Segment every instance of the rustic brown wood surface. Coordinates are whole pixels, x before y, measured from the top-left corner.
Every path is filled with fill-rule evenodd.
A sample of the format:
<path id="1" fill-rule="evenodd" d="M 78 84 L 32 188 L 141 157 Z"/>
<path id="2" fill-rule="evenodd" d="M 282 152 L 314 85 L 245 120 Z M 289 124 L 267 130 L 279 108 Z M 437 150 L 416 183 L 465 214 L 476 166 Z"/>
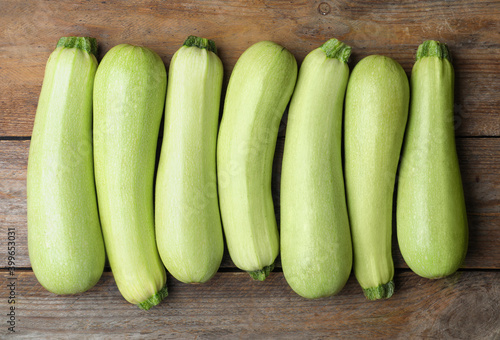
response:
<path id="1" fill-rule="evenodd" d="M 169 297 L 160 305 L 146 312 L 124 301 L 117 290 L 111 273 L 106 272 L 96 286 L 85 293 L 68 296 L 58 296 L 48 292 L 38 283 L 32 272 L 23 272 L 17 274 L 19 294 L 17 306 L 20 312 L 19 329 L 21 334 L 34 338 L 64 338 L 70 335 L 77 338 L 95 336 L 142 338 L 205 338 L 209 339 L 258 338 L 292 339 L 329 338 L 426 338 L 495 339 L 500 337 L 498 307 L 500 300 L 500 272 L 467 271 L 458 273 L 446 279 L 430 281 L 419 277 L 408 271 L 398 272 L 395 278 L 397 289 L 393 297 L 384 301 L 366 301 L 354 277 L 350 278 L 345 288 L 336 296 L 312 301 L 301 298 L 288 287 L 282 273 L 272 273 L 265 282 L 254 281 L 245 273 L 219 273 L 204 285 L 187 285 L 168 276 Z M 3 270 L 1 284 L 5 286 L 12 280 Z M 1 293 L 0 299 L 7 300 L 6 293 Z"/>
<path id="2" fill-rule="evenodd" d="M 11 292 L 15 293 L 16 335 L 31 338 L 103 337 L 132 338 L 405 338 L 500 339 L 500 137 L 500 3 L 496 1 L 292 1 L 219 1 L 147 1 L 84 0 L 76 1 L 32 1 L 0 0 L 0 243 L 2 258 L 0 303 L 0 339 L 8 334 Z M 122 299 L 108 267 L 99 283 L 87 293 L 69 296 L 56 296 L 42 289 L 31 270 L 27 247 L 26 204 L 26 169 L 31 132 L 47 59 L 60 36 L 91 36 L 97 38 L 100 45 L 99 60 L 114 45 L 125 42 L 150 47 L 161 56 L 166 65 L 187 36 L 194 34 L 215 40 L 225 69 L 224 87 L 238 56 L 253 43 L 265 39 L 276 41 L 291 51 L 300 63 L 307 53 L 331 37 L 335 37 L 354 47 L 350 67 L 367 55 L 382 54 L 396 59 L 410 76 L 417 46 L 426 39 L 436 39 L 447 43 L 451 50 L 456 73 L 456 89 L 455 122 L 458 152 L 464 184 L 470 228 L 469 250 L 463 268 L 456 275 L 440 280 L 425 280 L 408 270 L 394 242 L 396 293 L 388 301 L 366 302 L 354 276 L 338 296 L 314 301 L 306 300 L 291 292 L 279 268 L 264 282 L 255 282 L 237 269 L 226 254 L 218 274 L 208 283 L 201 285 L 184 285 L 169 276 L 169 297 L 160 305 L 145 313 Z M 277 144 L 272 187 L 279 216 L 279 182 L 286 123 L 285 115 Z M 9 228 L 15 230 L 16 253 L 14 276 L 7 269 L 7 241 Z M 15 289 L 8 285 L 16 281 Z"/>
<path id="3" fill-rule="evenodd" d="M 469 136 L 500 136 L 499 114 L 497 109 L 500 105 L 500 60 L 500 28 L 499 23 L 500 11 L 498 1 L 408 1 L 404 2 L 366 1 L 211 1 L 98 1 L 31 1 L 1 0 L 2 28 L 0 33 L 0 110 L 2 117 L 0 136 L 30 136 L 45 64 L 57 41 L 61 36 L 76 35 L 93 36 L 99 40 L 101 57 L 114 45 L 125 42 L 143 45 L 154 49 L 163 59 L 166 64 L 188 35 L 199 34 L 215 40 L 225 67 L 227 80 L 234 64 L 241 53 L 252 43 L 265 39 L 273 40 L 289 49 L 300 62 L 309 51 L 331 37 L 339 38 L 354 48 L 351 65 L 368 54 L 382 54 L 395 58 L 409 72 L 413 64 L 416 48 L 424 39 L 439 39 L 449 44 L 457 71 L 457 134 Z"/>

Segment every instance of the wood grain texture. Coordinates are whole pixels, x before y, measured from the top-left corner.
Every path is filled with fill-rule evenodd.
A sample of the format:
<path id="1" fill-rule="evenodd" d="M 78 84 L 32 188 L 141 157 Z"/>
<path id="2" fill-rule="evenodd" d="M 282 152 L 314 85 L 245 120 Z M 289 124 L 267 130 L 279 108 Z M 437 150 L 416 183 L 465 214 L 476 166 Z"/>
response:
<path id="1" fill-rule="evenodd" d="M 0 338 L 7 337 L 8 285 L 13 279 L 7 271 L 7 229 L 16 228 L 16 336 L 29 339 L 104 338 L 192 338 L 215 339 L 251 338 L 278 339 L 339 338 L 414 339 L 500 339 L 500 137 L 500 20 L 500 5 L 498 1 L 477 0 L 373 1 L 329 0 L 248 0 L 157 1 L 151 0 L 59 0 L 0 0 L 0 251 L 4 259 L 0 267 L 0 304 L 1 316 Z M 251 44 L 261 40 L 272 40 L 288 48 L 300 63 L 307 53 L 334 36 L 353 47 L 350 68 L 367 55 L 380 54 L 395 58 L 410 76 L 417 46 L 428 38 L 449 44 L 456 73 L 455 128 L 470 228 L 470 244 L 463 270 L 448 278 L 433 281 L 418 277 L 409 270 L 400 255 L 394 234 L 393 251 L 396 269 L 394 297 L 385 301 L 366 301 L 356 280 L 352 275 L 345 288 L 335 297 L 313 301 L 303 299 L 290 290 L 279 267 L 263 282 L 254 282 L 247 274 L 237 270 L 226 252 L 220 270 L 212 280 L 203 285 L 185 285 L 169 276 L 169 296 L 162 304 L 146 313 L 129 304 L 121 297 L 109 268 L 95 287 L 83 294 L 57 297 L 41 287 L 30 268 L 27 246 L 26 203 L 26 172 L 29 144 L 34 118 L 47 60 L 60 36 L 95 36 L 100 44 L 99 61 L 114 44 L 129 43 L 146 46 L 155 50 L 166 64 L 188 35 L 198 35 L 215 40 L 225 70 L 223 93 L 236 60 Z M 281 164 L 286 128 L 286 113 L 280 129 L 273 169 L 272 189 L 278 217 Z"/>
<path id="2" fill-rule="evenodd" d="M 99 1 L 34 1 L 0 0 L 0 17 L 3 27 L 0 31 L 0 136 L 30 136 L 47 58 L 61 36 L 84 35 L 96 37 L 101 47 L 99 60 L 112 46 L 125 42 L 150 47 L 158 53 L 166 64 L 188 35 L 201 35 L 215 40 L 225 69 L 225 86 L 236 60 L 247 47 L 260 40 L 273 40 L 288 48 L 300 62 L 307 53 L 331 37 L 337 37 L 353 47 L 352 66 L 363 57 L 372 54 L 382 54 L 397 59 L 409 75 L 417 46 L 426 39 L 438 39 L 449 44 L 453 55 L 456 72 L 456 117 L 457 134 L 461 136 L 500 136 L 500 97 L 496 95 L 500 90 L 500 25 L 498 20 L 500 9 L 497 1 L 406 1 L 402 2 L 368 1 L 268 1 L 260 0 L 244 1 L 158 1 L 142 0 L 132 2 L 111 0 Z"/>
<path id="3" fill-rule="evenodd" d="M 128 303 L 121 297 L 111 273 L 106 272 L 96 286 L 85 293 L 67 296 L 56 296 L 41 287 L 31 272 L 17 272 L 16 310 L 18 317 L 16 334 L 25 338 L 39 338 L 48 336 L 52 339 L 62 339 L 70 335 L 74 338 L 103 337 L 123 337 L 132 339 L 147 338 L 192 338 L 215 339 L 252 338 L 276 339 L 347 338 L 405 339 L 412 338 L 495 339 L 500 336 L 500 272 L 460 272 L 448 278 L 439 280 L 429 280 L 421 278 L 408 271 L 397 271 L 395 279 L 396 291 L 393 297 L 387 300 L 370 302 L 365 299 L 354 277 L 350 278 L 343 290 L 337 296 L 316 300 L 307 300 L 296 295 L 288 286 L 282 273 L 272 273 L 265 282 L 252 281 L 245 273 L 219 273 L 209 282 L 199 285 L 183 284 L 169 276 L 168 281 L 169 296 L 159 305 L 146 312 Z M 13 279 L 2 270 L 1 286 L 5 287 Z M 5 304 L 7 296 L 3 289 L 0 294 L 1 303 Z M 7 334 L 4 327 L 0 334 Z"/>
<path id="4" fill-rule="evenodd" d="M 500 269 L 500 175 L 500 138 L 457 138 L 457 145 L 463 181 L 469 219 L 470 239 L 469 249 L 464 266 L 466 268 L 491 269 Z M 30 267 L 27 248 L 26 201 L 26 174 L 29 146 L 29 141 L 5 141 L 0 141 L 0 205 L 1 239 L 5 243 L 6 227 L 16 227 L 18 245 L 17 252 L 17 265 L 21 267 Z M 276 149 L 273 173 L 272 187 L 277 216 L 279 221 L 279 189 L 281 174 L 281 162 L 284 144 L 284 139 L 279 137 Z M 396 268 L 405 268 L 406 266 L 399 252 L 395 237 L 394 236 L 393 251 Z M 222 268 L 235 268 L 226 251 L 222 264 Z M 281 266 L 278 260 L 277 267 Z"/>

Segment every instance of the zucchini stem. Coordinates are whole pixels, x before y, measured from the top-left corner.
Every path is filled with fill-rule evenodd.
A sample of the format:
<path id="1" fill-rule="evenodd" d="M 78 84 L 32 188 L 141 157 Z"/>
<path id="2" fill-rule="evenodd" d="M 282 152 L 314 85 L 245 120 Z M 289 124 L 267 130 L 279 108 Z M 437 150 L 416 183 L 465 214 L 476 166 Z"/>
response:
<path id="1" fill-rule="evenodd" d="M 272 264 L 263 268 L 263 269 L 255 271 L 248 272 L 249 274 L 254 280 L 263 281 L 268 277 L 270 273 L 274 268 L 274 263 Z"/>
<path id="2" fill-rule="evenodd" d="M 395 286 L 393 279 L 387 283 L 383 284 L 382 284 L 376 287 L 374 287 L 363 289 L 364 294 L 367 299 L 372 300 L 385 299 L 389 298 L 393 295 Z"/>
<path id="3" fill-rule="evenodd" d="M 332 38 L 319 47 L 325 52 L 327 58 L 334 58 L 339 60 L 345 63 L 347 63 L 351 53 L 351 47 L 336 39 Z"/>
<path id="4" fill-rule="evenodd" d="M 214 41 L 208 39 L 195 36 L 189 36 L 185 41 L 183 45 L 189 47 L 197 47 L 202 49 L 206 49 L 211 52 L 212 52 L 217 55 L 217 51 L 216 46 Z"/>
<path id="5" fill-rule="evenodd" d="M 138 304 L 139 308 L 143 309 L 144 310 L 148 310 L 153 307 L 159 304 L 164 298 L 168 296 L 167 284 L 161 290 L 156 293 L 144 302 Z"/>
<path id="6" fill-rule="evenodd" d="M 437 41 L 431 40 L 427 40 L 422 43 L 418 48 L 416 55 L 416 59 L 417 61 L 425 57 L 437 57 L 441 59 L 446 59 L 451 62 L 451 55 L 447 46 L 445 43 L 441 43 Z"/>
<path id="7" fill-rule="evenodd" d="M 97 53 L 98 47 L 96 38 L 86 37 L 61 37 L 58 42 L 56 47 L 71 48 L 77 48 L 85 51 L 97 57 Z"/>

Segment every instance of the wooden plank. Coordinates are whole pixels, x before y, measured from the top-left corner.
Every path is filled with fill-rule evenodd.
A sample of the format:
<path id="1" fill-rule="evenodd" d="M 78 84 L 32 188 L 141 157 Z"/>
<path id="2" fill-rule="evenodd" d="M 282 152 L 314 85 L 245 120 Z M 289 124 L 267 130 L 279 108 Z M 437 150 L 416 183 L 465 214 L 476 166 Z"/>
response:
<path id="1" fill-rule="evenodd" d="M 178 0 L 158 3 L 145 0 L 126 2 L 114 0 L 98 1 L 34 1 L 0 0 L 0 18 L 5 29 L 0 30 L 0 136 L 30 136 L 47 58 L 61 36 L 76 35 L 89 35 L 97 38 L 101 46 L 100 57 L 114 45 L 125 42 L 147 46 L 157 51 L 166 64 L 188 35 L 201 35 L 216 40 L 225 69 L 225 85 L 238 56 L 254 42 L 266 39 L 273 40 L 285 46 L 301 61 L 308 52 L 331 37 L 337 37 L 354 47 L 351 67 L 364 56 L 371 54 L 382 54 L 395 58 L 409 73 L 413 64 L 416 47 L 425 39 L 439 39 L 450 44 L 456 69 L 456 108 L 457 134 L 461 136 L 500 136 L 499 112 L 500 72 L 499 62 L 500 48 L 499 5 L 494 1 L 440 1 L 372 2 L 303 0 L 299 1 L 210 1 Z"/>
<path id="2" fill-rule="evenodd" d="M 170 277 L 168 282 L 169 296 L 159 305 L 148 311 L 142 311 L 124 300 L 116 287 L 111 273 L 106 272 L 96 286 L 85 293 L 68 296 L 57 296 L 48 292 L 39 285 L 31 271 L 17 272 L 15 305 L 16 319 L 16 335 L 32 338 L 62 339 L 70 335 L 76 338 L 124 336 L 131 339 L 148 338 L 193 338 L 216 339 L 249 338 L 282 339 L 327 338 L 443 338 L 466 339 L 497 339 L 500 335 L 500 272 L 460 272 L 449 278 L 438 280 L 429 280 L 421 278 L 408 271 L 398 271 L 395 276 L 396 292 L 389 300 L 369 302 L 365 299 L 355 278 L 351 276 L 346 286 L 337 296 L 316 300 L 307 300 L 295 294 L 288 286 L 282 273 L 272 273 L 265 282 L 252 281 L 245 273 L 219 273 L 209 282 L 199 285 L 183 284 Z M 8 293 L 5 287 L 14 280 L 2 270 L 0 298 L 3 311 L 7 310 Z M 7 313 L 3 313 L 1 335 L 7 335 Z"/>
<path id="3" fill-rule="evenodd" d="M 13 228 L 16 235 L 16 266 L 22 267 L 31 265 L 29 263 L 27 241 L 26 178 L 29 145 L 29 141 L 4 141 L 0 140 L 0 245 L 1 249 L 6 250 L 7 248 L 8 229 Z M 0 266 L 5 267 L 5 262 Z"/>
<path id="4" fill-rule="evenodd" d="M 500 138 L 457 138 L 457 144 L 466 197 L 470 228 L 470 242 L 469 249 L 464 268 L 500 269 L 500 162 Z M 21 267 L 30 267 L 27 248 L 26 203 L 26 190 L 25 186 L 29 141 L 0 141 L 0 214 L 1 230 L 0 239 L 5 243 L 7 227 L 15 227 L 17 235 L 17 265 Z M 277 144 L 272 185 L 274 200 L 276 207 L 276 213 L 279 220 L 279 188 L 281 169 L 281 158 L 283 153 L 284 139 L 280 138 Z M 395 237 L 393 247 L 394 260 L 396 268 L 405 268 L 406 266 L 399 252 Z M 235 268 L 226 251 L 222 264 L 222 268 Z M 278 260 L 277 267 L 281 266 Z"/>

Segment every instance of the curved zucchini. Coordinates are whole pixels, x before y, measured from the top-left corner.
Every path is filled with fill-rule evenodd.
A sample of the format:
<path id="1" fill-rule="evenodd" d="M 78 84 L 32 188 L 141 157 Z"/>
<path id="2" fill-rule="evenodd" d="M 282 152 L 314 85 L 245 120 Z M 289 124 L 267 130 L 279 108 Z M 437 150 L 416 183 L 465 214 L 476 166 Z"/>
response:
<path id="1" fill-rule="evenodd" d="M 170 64 L 169 79 L 166 102 L 164 134 L 156 184 L 156 202 L 155 206 L 156 234 L 159 253 L 168 271 L 177 279 L 186 283 L 197 283 L 206 282 L 217 272 L 223 255 L 224 247 L 218 199 L 216 179 L 216 145 L 223 72 L 222 63 L 216 54 L 214 41 L 191 36 L 174 55 Z"/>
<path id="2" fill-rule="evenodd" d="M 275 260 L 279 252 L 279 238 L 271 191 L 272 164 L 280 121 L 294 88 L 297 72 L 297 65 L 294 56 L 283 47 L 269 41 L 262 41 L 253 45 L 244 52 L 237 62 L 229 80 L 222 119 L 218 137 L 217 156 L 217 168 L 220 207 L 224 231 L 230 255 L 236 266 L 248 272 L 254 279 L 264 280 L 272 269 Z"/>
<path id="3" fill-rule="evenodd" d="M 153 196 L 153 186 L 157 140 L 165 97 L 166 85 L 166 73 L 164 64 L 158 55 L 147 48 L 123 44 L 114 47 L 105 55 L 96 73 L 94 89 L 94 142 L 95 174 L 100 216 L 106 249 L 111 268 L 119 290 L 126 300 L 144 309 L 148 309 L 157 304 L 167 295 L 166 274 L 156 247 L 154 227 Z"/>
<path id="4" fill-rule="evenodd" d="M 407 77 L 402 67 L 395 61 L 387 57 L 375 55 L 362 59 L 352 71 L 346 94 L 345 131 L 345 172 L 347 203 L 351 227 L 354 256 L 354 272 L 367 298 L 373 300 L 392 296 L 394 288 L 393 280 L 394 270 L 391 247 L 393 195 L 396 172 L 408 114 L 409 86 Z"/>
<path id="5" fill-rule="evenodd" d="M 417 50 L 417 60 L 412 70 L 411 85 L 412 96 L 409 119 L 401 161 L 398 186 L 397 207 L 397 234 L 399 246 L 404 259 L 410 268 L 419 275 L 428 278 L 440 278 L 454 273 L 463 262 L 467 251 L 468 231 L 466 209 L 454 137 L 453 113 L 454 101 L 454 73 L 447 46 L 435 41 L 425 41 Z"/>
<path id="6" fill-rule="evenodd" d="M 102 274 L 105 261 L 105 252 L 100 226 L 94 182 L 92 150 L 92 97 L 93 83 L 97 65 L 95 55 L 97 51 L 96 39 L 83 37 L 63 37 L 58 43 L 48 60 L 34 125 L 29 154 L 27 178 L 28 243 L 31 264 L 36 277 L 43 287 L 56 294 L 71 294 L 83 292 L 94 286 Z"/>
<path id="7" fill-rule="evenodd" d="M 352 48 L 333 38 L 327 42 L 307 55 L 302 63 L 289 111 L 281 177 L 281 262 L 285 278 L 294 291 L 305 298 L 319 298 L 336 294 L 343 288 L 349 277 L 352 266 L 352 245 L 346 204 L 341 154 L 343 104 L 349 73 L 347 62 Z"/>

